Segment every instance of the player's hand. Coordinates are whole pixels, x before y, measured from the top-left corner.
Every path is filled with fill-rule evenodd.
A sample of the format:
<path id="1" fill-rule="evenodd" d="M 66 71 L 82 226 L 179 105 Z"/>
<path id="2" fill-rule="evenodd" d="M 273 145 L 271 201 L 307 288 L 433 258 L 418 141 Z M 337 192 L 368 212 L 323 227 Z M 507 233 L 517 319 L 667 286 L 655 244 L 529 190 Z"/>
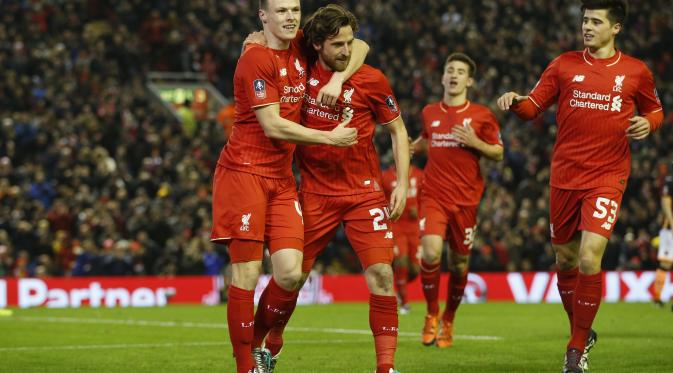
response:
<path id="1" fill-rule="evenodd" d="M 410 137 L 408 137 L 409 147 L 409 158 L 412 159 L 415 153 L 415 145 L 413 139 Z"/>
<path id="2" fill-rule="evenodd" d="M 511 91 L 506 93 L 499 97 L 497 101 L 497 105 L 501 110 L 505 111 L 509 110 L 511 106 L 521 101 L 527 100 L 528 96 L 522 96 L 515 92 Z"/>
<path id="3" fill-rule="evenodd" d="M 250 44 L 258 44 L 263 46 L 267 46 L 267 41 L 265 36 L 263 32 L 261 31 L 256 31 L 251 33 L 246 37 L 246 38 L 243 43 L 243 50 L 245 50 L 246 46 Z"/>
<path id="4" fill-rule="evenodd" d="M 476 134 L 474 129 L 470 125 L 462 126 L 458 125 L 458 126 L 453 127 L 452 133 L 456 141 L 465 146 L 473 148 L 477 147 L 479 141 L 480 141 Z"/>
<path id="5" fill-rule="evenodd" d="M 398 220 L 402 214 L 404 210 L 406 204 L 407 194 L 407 187 L 403 185 L 399 184 L 393 189 L 390 198 L 390 202 L 388 207 L 389 215 L 389 220 L 394 221 Z"/>
<path id="6" fill-rule="evenodd" d="M 335 106 L 339 97 L 341 93 L 342 85 L 341 81 L 333 76 L 327 84 L 320 89 L 317 96 L 317 101 L 327 106 Z"/>
<path id="7" fill-rule="evenodd" d="M 343 121 L 329 133 L 328 137 L 331 145 L 339 147 L 346 147 L 351 146 L 357 143 L 357 130 L 354 128 L 347 128 L 346 126 L 351 122 L 354 113 L 352 109 L 348 107 L 344 107 L 342 114 Z"/>
<path id="8" fill-rule="evenodd" d="M 635 116 L 629 119 L 629 121 L 632 124 L 627 128 L 626 133 L 627 138 L 635 140 L 641 140 L 646 138 L 650 134 L 651 130 L 651 126 L 649 121 L 645 118 L 641 116 Z"/>

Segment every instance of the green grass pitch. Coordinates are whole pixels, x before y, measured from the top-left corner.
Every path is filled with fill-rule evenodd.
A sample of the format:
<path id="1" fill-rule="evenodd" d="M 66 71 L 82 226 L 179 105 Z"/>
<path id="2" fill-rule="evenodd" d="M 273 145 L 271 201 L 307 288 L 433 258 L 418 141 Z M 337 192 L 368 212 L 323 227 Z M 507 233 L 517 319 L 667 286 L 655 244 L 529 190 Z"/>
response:
<path id="1" fill-rule="evenodd" d="M 226 329 L 226 307 L 170 306 L 165 308 L 127 309 L 15 309 L 12 316 L 0 317 L 0 372 L 236 372 Z M 412 314 L 400 317 L 400 335 L 395 367 L 403 373 L 420 372 L 560 372 L 568 332 L 567 320 L 560 304 L 522 305 L 507 303 L 461 305 L 456 319 L 454 347 L 444 350 L 421 345 L 419 332 L 424 314 L 422 304 L 412 304 Z M 363 303 L 298 307 L 286 333 L 286 346 L 275 372 L 374 372 L 373 342 L 368 326 L 368 306 Z M 595 325 L 600 339 L 590 358 L 590 372 L 673 372 L 673 312 L 646 304 L 621 304 L 602 304 Z"/>

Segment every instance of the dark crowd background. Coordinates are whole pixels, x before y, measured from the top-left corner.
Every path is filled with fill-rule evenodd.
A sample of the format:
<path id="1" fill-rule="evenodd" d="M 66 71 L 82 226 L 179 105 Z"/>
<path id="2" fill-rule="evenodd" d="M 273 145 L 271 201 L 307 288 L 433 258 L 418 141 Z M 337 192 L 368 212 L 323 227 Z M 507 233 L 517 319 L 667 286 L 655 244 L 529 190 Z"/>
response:
<path id="1" fill-rule="evenodd" d="M 80 0 L 22 1 L 0 0 L 0 277 L 51 276 L 220 274 L 228 263 L 226 248 L 209 243 L 211 175 L 232 119 L 213 113 L 189 130 L 162 107 L 144 87 L 148 71 L 187 71 L 204 73 L 226 98 L 233 96 L 232 77 L 245 35 L 261 27 L 256 15 L 258 1 L 228 0 Z M 473 271 L 521 271 L 553 269 L 554 257 L 549 241 L 548 194 L 550 154 L 556 131 L 554 109 L 528 124 L 495 109 L 495 98 L 507 91 L 529 92 L 549 61 L 565 50 L 581 49 L 579 1 L 515 0 L 400 1 L 374 0 L 366 1 L 337 1 L 353 11 L 361 24 L 358 36 L 371 46 L 367 62 L 386 73 L 399 100 L 409 132 L 416 137 L 420 130 L 420 109 L 442 97 L 441 70 L 446 55 L 457 50 L 469 54 L 478 62 L 477 82 L 469 98 L 491 107 L 499 118 L 506 150 L 504 162 L 482 162 L 487 188 L 479 212 L 479 227 L 470 265 Z M 632 143 L 632 172 L 618 222 L 604 259 L 603 269 L 651 269 L 656 267 L 656 238 L 660 224 L 659 202 L 662 179 L 673 157 L 673 117 L 670 110 L 673 100 L 673 9 L 667 0 L 632 2 L 631 15 L 617 43 L 624 52 L 642 59 L 652 68 L 667 117 L 664 127 L 645 141 Z M 321 258 L 318 269 L 328 273 L 357 272 L 360 266 L 341 231 Z M 390 140 L 383 132 L 375 138 L 384 165 L 390 162 Z M 326 2 L 302 0 L 304 18 Z"/>

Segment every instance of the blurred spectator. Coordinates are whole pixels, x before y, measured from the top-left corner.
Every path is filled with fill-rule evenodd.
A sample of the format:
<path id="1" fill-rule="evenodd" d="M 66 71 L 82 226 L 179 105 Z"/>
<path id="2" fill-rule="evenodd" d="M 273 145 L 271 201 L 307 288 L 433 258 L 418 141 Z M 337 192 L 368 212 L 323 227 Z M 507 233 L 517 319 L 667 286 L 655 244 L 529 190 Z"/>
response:
<path id="1" fill-rule="evenodd" d="M 210 231 L 209 190 L 217 157 L 232 128 L 233 107 L 223 107 L 214 120 L 198 120 L 186 128 L 154 101 L 143 85 L 147 70 L 203 72 L 226 98 L 233 95 L 232 77 L 244 36 L 260 27 L 256 1 L 196 1 L 122 0 L 90 6 L 88 2 L 35 0 L 30 2 L 0 1 L 0 276 L 55 275 L 173 275 L 185 273 L 219 273 L 225 257 L 202 237 Z M 491 0 L 429 1 L 337 1 L 354 11 L 360 23 L 359 36 L 372 46 L 367 62 L 383 70 L 391 81 L 411 136 L 419 134 L 421 107 L 441 98 L 440 68 L 448 53 L 461 50 L 475 58 L 480 68 L 476 76 L 475 101 L 492 106 L 498 94 L 510 90 L 528 92 L 551 58 L 563 51 L 580 48 L 581 40 L 576 28 L 581 16 L 578 2 Z M 472 270 L 548 270 L 554 264 L 548 229 L 548 191 L 550 156 L 556 132 L 553 109 L 531 123 L 522 123 L 511 115 L 499 114 L 506 151 L 505 162 L 482 164 L 488 186 L 479 210 L 480 225 L 472 263 Z M 670 109 L 673 98 L 673 22 L 673 9 L 666 0 L 633 3 L 627 32 L 617 38 L 618 47 L 650 64 L 667 114 L 665 127 L 645 141 L 632 143 L 633 172 L 623 200 L 621 213 L 603 263 L 605 269 L 654 269 L 652 238 L 657 234 L 658 192 L 665 168 L 659 166 L 673 158 L 673 113 Z M 317 268 L 333 273 L 361 270 L 343 234 L 337 234 Z M 324 1 L 301 0 L 305 18 Z M 375 138 L 378 149 L 390 149 L 389 135 Z"/>

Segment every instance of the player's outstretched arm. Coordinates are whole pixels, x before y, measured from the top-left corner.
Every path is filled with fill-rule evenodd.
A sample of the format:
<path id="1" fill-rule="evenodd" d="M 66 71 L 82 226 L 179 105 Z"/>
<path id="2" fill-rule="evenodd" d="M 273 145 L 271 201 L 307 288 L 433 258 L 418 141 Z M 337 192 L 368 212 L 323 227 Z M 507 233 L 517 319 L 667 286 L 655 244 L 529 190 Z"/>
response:
<path id="1" fill-rule="evenodd" d="M 527 96 L 523 96 L 515 92 L 507 92 L 498 98 L 497 105 L 502 111 L 506 111 L 510 110 L 523 120 L 531 120 L 538 116 L 543 111 Z"/>
<path id="2" fill-rule="evenodd" d="M 484 156 L 495 161 L 501 161 L 504 157 L 504 149 L 502 145 L 496 144 L 488 144 L 479 138 L 472 127 L 468 125 L 469 126 L 455 126 L 452 131 L 456 140 L 465 146 L 470 147 L 480 152 Z"/>
<path id="3" fill-rule="evenodd" d="M 308 128 L 281 117 L 278 104 L 273 104 L 260 107 L 255 109 L 255 114 L 267 137 L 278 140 L 282 140 L 301 145 L 321 144 L 345 147 L 353 145 L 357 143 L 357 129 L 345 127 L 351 122 L 353 112 L 351 108 L 344 108 L 343 115 L 343 121 L 331 131 L 322 131 Z"/>
<path id="4" fill-rule="evenodd" d="M 329 82 L 321 88 L 317 96 L 317 100 L 325 105 L 332 106 L 336 105 L 337 101 L 341 94 L 342 90 L 342 84 L 346 81 L 363 65 L 370 48 L 367 43 L 359 39 L 355 39 L 353 42 L 350 61 L 345 70 L 341 72 L 334 72 Z"/>
<path id="5" fill-rule="evenodd" d="M 402 214 L 405 207 L 408 189 L 409 179 L 409 172 L 410 156 L 408 136 L 403 120 L 401 116 L 385 126 L 391 134 L 397 177 L 397 184 L 391 194 L 389 207 L 390 219 L 394 221 L 398 219 Z"/>

